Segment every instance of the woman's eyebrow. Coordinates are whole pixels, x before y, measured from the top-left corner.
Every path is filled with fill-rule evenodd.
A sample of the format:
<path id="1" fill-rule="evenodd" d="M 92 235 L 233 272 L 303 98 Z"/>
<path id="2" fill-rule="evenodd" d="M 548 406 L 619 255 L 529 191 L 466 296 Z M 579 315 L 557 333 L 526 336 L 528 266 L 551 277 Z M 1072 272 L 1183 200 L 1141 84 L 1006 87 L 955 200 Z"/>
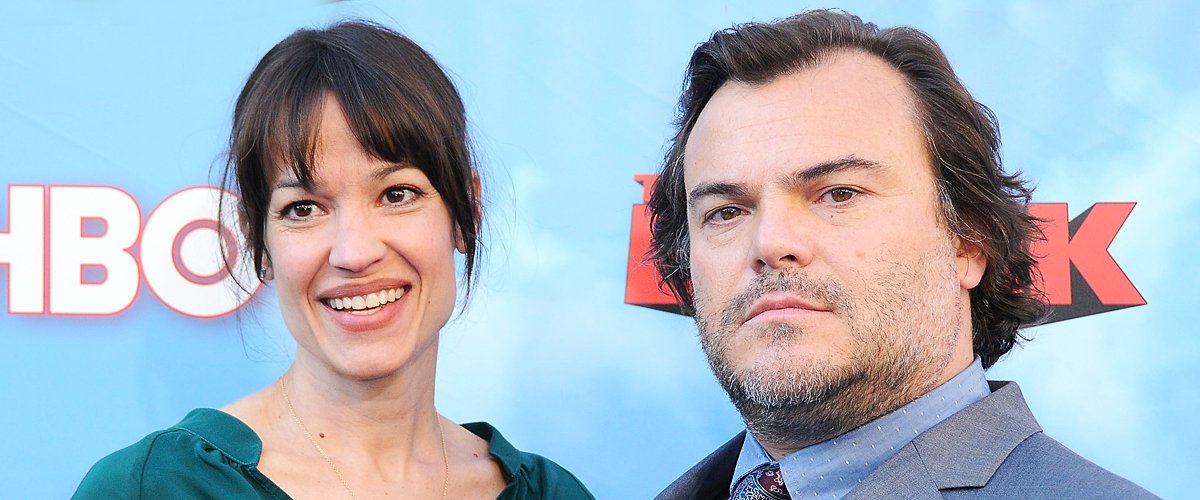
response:
<path id="1" fill-rule="evenodd" d="M 381 180 L 393 173 L 402 170 L 416 168 L 415 166 L 407 163 L 389 163 L 374 169 L 371 174 L 371 178 L 376 181 Z"/>
<path id="2" fill-rule="evenodd" d="M 300 181 L 293 176 L 282 176 L 276 181 L 272 187 L 272 191 L 282 189 L 293 188 L 308 189 Z"/>

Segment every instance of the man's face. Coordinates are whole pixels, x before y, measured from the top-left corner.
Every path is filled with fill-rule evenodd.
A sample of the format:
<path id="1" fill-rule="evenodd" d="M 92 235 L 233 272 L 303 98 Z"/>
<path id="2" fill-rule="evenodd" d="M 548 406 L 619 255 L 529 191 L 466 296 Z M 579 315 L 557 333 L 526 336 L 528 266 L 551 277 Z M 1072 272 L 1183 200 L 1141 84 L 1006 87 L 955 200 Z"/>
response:
<path id="1" fill-rule="evenodd" d="M 855 51 L 832 55 L 826 62 L 755 87 L 732 81 L 720 87 L 701 114 L 686 145 L 684 171 L 696 316 L 703 346 L 716 373 L 755 432 L 756 418 L 777 419 L 772 409 L 794 413 L 802 408 L 828 428 L 798 441 L 844 431 L 902 405 L 958 373 L 972 361 L 968 290 L 977 284 L 986 262 L 961 246 L 942 220 L 931 162 L 916 115 L 912 94 L 902 76 L 879 59 Z"/>

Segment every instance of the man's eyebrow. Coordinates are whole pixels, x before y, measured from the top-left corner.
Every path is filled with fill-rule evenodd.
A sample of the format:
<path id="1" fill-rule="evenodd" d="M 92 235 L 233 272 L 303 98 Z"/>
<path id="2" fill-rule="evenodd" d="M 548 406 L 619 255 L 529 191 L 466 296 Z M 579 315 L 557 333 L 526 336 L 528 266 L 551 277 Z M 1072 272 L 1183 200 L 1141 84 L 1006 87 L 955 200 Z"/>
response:
<path id="1" fill-rule="evenodd" d="M 847 170 L 877 170 L 886 169 L 887 165 L 870 160 L 863 159 L 853 155 L 850 155 L 819 163 L 799 171 L 784 175 L 784 184 L 788 186 L 801 186 L 823 177 Z M 716 182 L 698 184 L 688 194 L 687 198 L 689 207 L 693 207 L 700 199 L 710 196 L 718 196 L 732 198 L 746 197 L 748 191 L 747 187 L 740 183 Z"/>
<path id="2" fill-rule="evenodd" d="M 716 196 L 736 198 L 745 197 L 748 191 L 745 185 L 740 183 L 713 182 L 702 183 L 693 188 L 688 194 L 687 198 L 689 207 L 693 207 L 700 199 L 710 196 Z"/>
<path id="3" fill-rule="evenodd" d="M 813 181 L 832 174 L 849 170 L 876 170 L 887 169 L 886 165 L 873 161 L 860 158 L 854 155 L 850 155 L 820 163 L 784 176 L 785 184 L 791 186 L 799 186 L 807 184 Z"/>

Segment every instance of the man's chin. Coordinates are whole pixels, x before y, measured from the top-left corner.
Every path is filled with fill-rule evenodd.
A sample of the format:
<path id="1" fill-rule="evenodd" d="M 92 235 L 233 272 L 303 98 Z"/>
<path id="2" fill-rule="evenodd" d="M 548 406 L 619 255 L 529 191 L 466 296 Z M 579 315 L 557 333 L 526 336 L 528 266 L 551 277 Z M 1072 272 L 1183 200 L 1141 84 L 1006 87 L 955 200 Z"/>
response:
<path id="1" fill-rule="evenodd" d="M 873 414 L 851 403 L 860 399 L 849 393 L 863 389 L 865 374 L 843 368 L 827 367 L 823 370 L 765 370 L 760 364 L 759 369 L 735 372 L 724 371 L 727 367 L 714 366 L 714 372 L 751 431 L 758 437 L 779 444 L 787 444 L 796 448 L 819 442 L 847 431 L 864 422 L 861 416 Z"/>
<path id="2" fill-rule="evenodd" d="M 857 378 L 852 375 L 838 370 L 810 369 L 795 370 L 796 364 L 773 363 L 771 364 L 757 364 L 753 369 L 729 373 L 719 377 L 724 387 L 736 405 L 740 401 L 765 408 L 788 408 L 823 403 L 828 401 Z"/>
<path id="3" fill-rule="evenodd" d="M 850 360 L 844 359 L 844 353 L 850 350 L 849 336 L 831 328 L 819 333 L 814 333 L 809 329 L 802 329 L 799 324 L 774 322 L 764 325 L 744 324 L 720 344 L 721 355 L 740 372 L 768 370 L 773 372 L 798 370 L 838 370 Z"/>
<path id="4" fill-rule="evenodd" d="M 819 345 L 810 346 L 803 343 L 793 343 L 788 345 L 771 348 L 756 346 L 752 349 L 743 349 L 743 355 L 738 357 L 726 356 L 721 360 L 709 359 L 718 377 L 743 386 L 752 391 L 759 389 L 782 394 L 790 393 L 809 394 L 839 385 L 839 379 L 857 378 L 856 369 L 839 359 Z"/>

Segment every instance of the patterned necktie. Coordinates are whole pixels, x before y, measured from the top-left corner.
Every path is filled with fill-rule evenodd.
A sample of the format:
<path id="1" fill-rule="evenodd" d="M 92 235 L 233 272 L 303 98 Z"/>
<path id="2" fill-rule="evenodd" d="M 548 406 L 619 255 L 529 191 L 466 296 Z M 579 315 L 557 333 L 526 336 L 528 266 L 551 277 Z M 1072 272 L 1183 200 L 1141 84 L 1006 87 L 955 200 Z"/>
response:
<path id="1" fill-rule="evenodd" d="M 743 477 L 734 490 L 731 500 L 789 500 L 790 496 L 787 491 L 778 463 L 769 463 L 758 468 Z"/>

